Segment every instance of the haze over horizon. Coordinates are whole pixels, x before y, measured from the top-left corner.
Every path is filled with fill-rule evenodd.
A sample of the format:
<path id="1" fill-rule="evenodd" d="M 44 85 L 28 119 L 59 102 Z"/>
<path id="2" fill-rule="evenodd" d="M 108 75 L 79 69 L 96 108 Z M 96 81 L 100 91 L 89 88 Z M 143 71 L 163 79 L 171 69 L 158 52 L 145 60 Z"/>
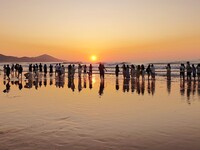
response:
<path id="1" fill-rule="evenodd" d="M 200 53 L 200 1 L 180 0 L 143 0 L 139 1 L 131 0 L 74 0 L 28 0 L 17 0 L 19 1 L 12 0 L 8 1 L 0 0 L 0 18 L 1 22 L 0 31 L 0 53 L 6 55 L 19 56 L 17 57 L 28 56 L 32 57 L 44 54 L 48 54 L 54 57 L 66 60 L 79 61 L 89 61 L 92 55 L 96 55 L 98 61 L 136 61 L 185 60 L 199 59 Z"/>

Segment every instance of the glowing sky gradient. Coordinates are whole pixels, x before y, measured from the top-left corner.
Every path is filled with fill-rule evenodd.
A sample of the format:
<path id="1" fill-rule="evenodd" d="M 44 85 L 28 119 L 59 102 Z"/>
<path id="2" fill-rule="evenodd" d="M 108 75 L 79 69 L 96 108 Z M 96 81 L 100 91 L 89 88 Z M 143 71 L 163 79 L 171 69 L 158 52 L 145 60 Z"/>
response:
<path id="1" fill-rule="evenodd" d="M 0 53 L 8 55 L 21 56 L 35 56 L 46 53 L 62 59 L 78 61 L 88 61 L 92 55 L 96 55 L 100 61 L 140 61 L 145 60 L 149 61 L 156 60 L 173 60 L 196 59 L 200 58 L 200 0 L 0 0 Z"/>

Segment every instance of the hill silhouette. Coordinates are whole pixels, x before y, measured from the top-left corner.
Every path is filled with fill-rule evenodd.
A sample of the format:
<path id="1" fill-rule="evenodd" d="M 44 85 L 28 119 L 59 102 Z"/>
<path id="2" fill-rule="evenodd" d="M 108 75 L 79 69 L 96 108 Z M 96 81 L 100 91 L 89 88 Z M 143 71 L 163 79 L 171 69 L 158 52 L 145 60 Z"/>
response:
<path id="1" fill-rule="evenodd" d="M 60 62 L 65 61 L 60 59 L 59 59 L 46 54 L 41 55 L 36 57 L 22 57 L 8 56 L 1 54 L 0 55 L 0 62 Z"/>

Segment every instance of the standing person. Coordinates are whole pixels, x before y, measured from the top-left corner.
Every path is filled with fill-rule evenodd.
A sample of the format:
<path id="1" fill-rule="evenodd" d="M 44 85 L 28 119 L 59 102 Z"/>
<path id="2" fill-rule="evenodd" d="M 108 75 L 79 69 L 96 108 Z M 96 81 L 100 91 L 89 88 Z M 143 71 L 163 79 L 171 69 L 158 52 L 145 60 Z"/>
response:
<path id="1" fill-rule="evenodd" d="M 199 63 L 196 68 L 197 70 L 198 81 L 200 81 L 200 63 Z"/>
<path id="2" fill-rule="evenodd" d="M 104 65 L 100 63 L 98 69 L 99 67 L 100 75 L 101 80 L 103 78 L 104 79 L 105 70 L 106 70 L 105 66 Z"/>
<path id="3" fill-rule="evenodd" d="M 187 80 L 190 79 L 191 81 L 192 68 L 189 61 L 188 63 L 187 61 L 187 67 L 186 65 L 187 73 Z"/>
<path id="4" fill-rule="evenodd" d="M 196 77 L 196 69 L 193 63 L 192 65 L 192 70 L 194 81 Z"/>
<path id="5" fill-rule="evenodd" d="M 80 63 L 78 66 L 78 77 L 81 77 L 82 71 L 82 67 Z"/>
<path id="6" fill-rule="evenodd" d="M 120 70 L 119 71 L 119 66 L 117 64 L 115 68 L 115 73 L 116 77 L 118 77 Z"/>
<path id="7" fill-rule="evenodd" d="M 171 65 L 168 63 L 166 67 L 167 73 L 167 78 L 168 80 L 171 79 Z"/>
<path id="8" fill-rule="evenodd" d="M 76 69 L 74 63 L 72 66 L 72 78 L 74 78 L 75 72 Z"/>
<path id="9" fill-rule="evenodd" d="M 49 73 L 52 74 L 53 74 L 53 65 L 51 63 L 49 67 L 50 68 Z"/>
<path id="10" fill-rule="evenodd" d="M 122 67 L 123 78 L 127 77 L 126 76 L 126 67 L 124 63 Z"/>
<path id="11" fill-rule="evenodd" d="M 70 65 L 72 64 L 68 65 L 68 78 L 72 77 L 71 76 L 72 70 L 72 66 Z"/>
<path id="12" fill-rule="evenodd" d="M 185 78 L 185 65 L 183 64 L 181 64 L 180 69 L 180 78 L 186 79 Z"/>
<path id="13" fill-rule="evenodd" d="M 136 78 L 139 79 L 140 77 L 140 68 L 141 70 L 140 65 L 137 66 L 136 74 Z"/>
<path id="14" fill-rule="evenodd" d="M 141 66 L 141 72 L 142 78 L 144 81 L 145 73 L 145 68 L 143 64 Z"/>
<path id="15" fill-rule="evenodd" d="M 132 64 L 131 67 L 131 77 L 134 78 L 135 78 L 136 74 L 135 66 Z"/>
<path id="16" fill-rule="evenodd" d="M 19 66 L 19 70 L 18 73 L 19 71 L 18 78 L 19 78 L 20 74 L 22 79 L 23 68 L 20 64 Z"/>
<path id="17" fill-rule="evenodd" d="M 44 76 L 46 76 L 47 72 L 47 66 L 48 65 L 44 64 Z"/>
<path id="18" fill-rule="evenodd" d="M 93 69 L 92 64 L 90 64 L 89 69 L 89 76 L 92 76 L 92 67 Z"/>
<path id="19" fill-rule="evenodd" d="M 148 78 L 148 81 L 151 74 L 151 71 L 150 64 L 149 64 L 146 70 Z"/>
<path id="20" fill-rule="evenodd" d="M 44 70 L 42 70 L 43 67 L 41 63 L 39 65 L 39 71 L 40 73 Z"/>
<path id="21" fill-rule="evenodd" d="M 9 80 L 10 78 L 10 74 L 11 70 L 9 65 L 7 65 L 6 70 L 6 75 L 8 78 Z"/>
<path id="22" fill-rule="evenodd" d="M 29 67 L 29 72 L 32 72 L 32 64 L 30 64 Z"/>
<path id="23" fill-rule="evenodd" d="M 12 64 L 11 68 L 11 72 L 13 76 L 14 74 L 14 68 L 15 70 L 14 64 Z"/>
<path id="24" fill-rule="evenodd" d="M 88 73 L 87 72 L 87 67 L 88 66 L 84 65 L 84 74 Z"/>
<path id="25" fill-rule="evenodd" d="M 155 79 L 155 68 L 153 64 L 151 64 L 151 75 L 152 79 Z"/>
<path id="26" fill-rule="evenodd" d="M 126 78 L 129 79 L 130 79 L 130 75 L 129 66 L 128 64 L 126 67 Z"/>

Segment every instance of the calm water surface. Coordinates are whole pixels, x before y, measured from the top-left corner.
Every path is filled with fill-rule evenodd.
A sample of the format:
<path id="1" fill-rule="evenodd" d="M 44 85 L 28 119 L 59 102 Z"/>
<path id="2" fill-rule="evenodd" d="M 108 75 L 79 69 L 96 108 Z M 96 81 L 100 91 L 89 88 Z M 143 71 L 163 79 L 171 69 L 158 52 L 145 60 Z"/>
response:
<path id="1" fill-rule="evenodd" d="M 200 150 L 200 144 L 200 81 L 183 82 L 178 78 L 173 78 L 168 82 L 165 77 L 158 77 L 155 81 L 151 80 L 147 81 L 124 80 L 120 77 L 118 80 L 113 76 L 106 75 L 104 82 L 100 80 L 98 75 L 94 75 L 91 80 L 87 76 L 80 78 L 76 77 L 73 81 L 67 78 L 43 77 L 31 81 L 27 80 L 18 81 L 12 78 L 10 82 L 3 79 L 3 75 L 0 76 L 0 150 L 34 150 L 38 149 L 45 150 L 45 149 L 52 150 L 57 149 L 61 150 L 72 149 L 122 149 L 127 150 L 131 149 L 166 150 L 176 149 L 187 150 Z"/>

